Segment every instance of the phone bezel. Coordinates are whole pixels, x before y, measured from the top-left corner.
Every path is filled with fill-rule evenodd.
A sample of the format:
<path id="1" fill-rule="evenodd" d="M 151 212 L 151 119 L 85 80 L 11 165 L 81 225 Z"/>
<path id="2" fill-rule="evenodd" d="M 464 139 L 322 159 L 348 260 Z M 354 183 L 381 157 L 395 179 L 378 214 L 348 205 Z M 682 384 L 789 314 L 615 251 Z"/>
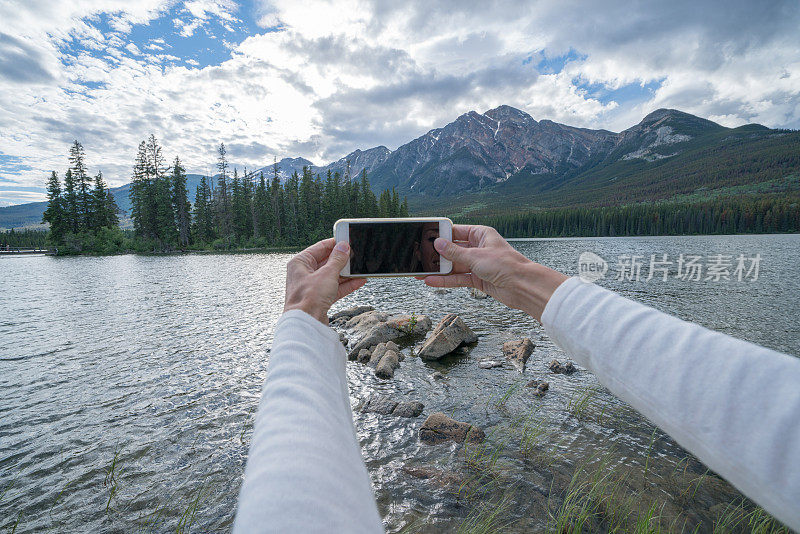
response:
<path id="1" fill-rule="evenodd" d="M 452 241 L 452 221 L 446 217 L 410 217 L 406 218 L 377 218 L 343 219 L 337 220 L 333 227 L 335 242 L 346 241 L 349 243 L 349 227 L 350 223 L 377 223 L 418 222 L 439 222 L 439 236 L 449 241 Z M 407 277 L 412 276 L 445 275 L 450 274 L 452 270 L 452 262 L 440 256 L 440 271 L 436 272 L 408 273 L 385 273 L 363 274 L 350 275 L 350 264 L 349 260 L 340 273 L 342 277 L 365 278 Z"/>

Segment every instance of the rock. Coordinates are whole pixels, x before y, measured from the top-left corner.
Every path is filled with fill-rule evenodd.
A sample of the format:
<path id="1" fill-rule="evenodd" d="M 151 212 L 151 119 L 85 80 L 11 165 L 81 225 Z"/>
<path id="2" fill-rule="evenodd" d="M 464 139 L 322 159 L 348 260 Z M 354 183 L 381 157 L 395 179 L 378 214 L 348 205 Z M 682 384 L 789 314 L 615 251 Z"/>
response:
<path id="1" fill-rule="evenodd" d="M 564 374 L 572 374 L 577 370 L 572 362 L 568 361 L 564 364 L 561 364 L 558 360 L 554 360 L 549 364 L 549 368 L 553 373 Z"/>
<path id="2" fill-rule="evenodd" d="M 360 410 L 366 413 L 376 413 L 384 415 L 389 415 L 397 407 L 399 403 L 387 397 L 378 395 L 375 395 L 368 398 Z"/>
<path id="3" fill-rule="evenodd" d="M 361 349 L 365 348 L 370 349 L 379 344 L 409 336 L 420 334 L 425 332 L 430 329 L 431 322 L 429 318 L 423 315 L 416 317 L 412 320 L 411 316 L 407 315 L 390 317 L 386 322 L 379 323 L 372 326 L 362 338 L 358 341 L 350 352 L 351 358 L 355 357 Z"/>
<path id="4" fill-rule="evenodd" d="M 479 368 L 486 369 L 494 368 L 495 367 L 501 367 L 503 366 L 503 362 L 498 360 L 483 360 L 478 363 Z"/>
<path id="5" fill-rule="evenodd" d="M 449 293 L 451 289 L 441 288 L 440 288 L 433 290 L 434 294 L 440 295 L 444 295 Z"/>
<path id="6" fill-rule="evenodd" d="M 526 387 L 534 388 L 534 394 L 540 397 L 544 395 L 546 391 L 548 391 L 549 387 L 549 383 L 545 381 L 533 380 L 526 384 Z"/>
<path id="7" fill-rule="evenodd" d="M 418 417 L 422 413 L 424 406 L 421 402 L 415 401 L 407 401 L 398 403 L 392 412 L 392 415 L 409 418 Z"/>
<path id="8" fill-rule="evenodd" d="M 478 299 L 486 299 L 488 296 L 488 294 L 475 288 L 470 288 L 469 292 L 471 297 Z"/>
<path id="9" fill-rule="evenodd" d="M 437 371 L 432 374 L 432 378 L 435 380 L 441 380 L 445 378 L 445 375 L 439 371 Z"/>
<path id="10" fill-rule="evenodd" d="M 388 318 L 386 322 L 407 335 L 417 335 L 426 333 L 432 328 L 432 323 L 429 317 L 425 315 L 419 315 L 412 314 L 408 315 L 396 315 Z"/>
<path id="11" fill-rule="evenodd" d="M 358 355 L 355 360 L 359 362 L 359 363 L 366 364 L 370 361 L 371 355 L 372 354 L 369 349 L 361 349 L 358 354 Z"/>
<path id="12" fill-rule="evenodd" d="M 373 395 L 368 398 L 361 407 L 361 411 L 365 413 L 377 413 L 383 415 L 391 415 L 409 418 L 417 417 L 422 413 L 424 406 L 421 402 L 415 401 L 409 401 L 399 402 L 382 395 Z"/>
<path id="13" fill-rule="evenodd" d="M 386 350 L 376 367 L 375 374 L 378 378 L 387 379 L 392 378 L 395 370 L 399 365 L 399 358 L 397 353 L 392 350 Z"/>
<path id="14" fill-rule="evenodd" d="M 433 360 L 438 359 L 451 352 L 462 344 L 474 343 L 478 340 L 477 336 L 464 322 L 457 314 L 447 314 L 438 324 L 427 339 L 417 354 L 422 358 L 428 360 Z"/>
<path id="15" fill-rule="evenodd" d="M 370 311 L 374 309 L 372 306 L 364 305 L 362 306 L 358 306 L 339 311 L 330 316 L 329 317 L 329 322 L 332 323 L 336 322 L 341 323 L 357 315 Z"/>
<path id="16" fill-rule="evenodd" d="M 419 467 L 405 466 L 401 469 L 412 477 L 428 481 L 440 487 L 457 484 L 461 485 L 463 482 L 463 477 L 454 472 L 446 471 L 432 467 L 427 467 L 421 466 Z"/>
<path id="17" fill-rule="evenodd" d="M 502 349 L 505 356 L 515 367 L 518 371 L 523 372 L 526 364 L 535 347 L 532 341 L 528 338 L 522 338 L 524 339 L 509 341 L 504 343 Z"/>
<path id="18" fill-rule="evenodd" d="M 462 444 L 467 439 L 471 442 L 481 442 L 485 438 L 485 434 L 481 429 L 470 424 L 453 420 L 441 412 L 437 412 L 430 415 L 425 421 L 419 431 L 420 438 L 421 442 L 431 445 L 439 444 L 451 440 Z"/>
<path id="19" fill-rule="evenodd" d="M 348 342 L 347 336 L 343 333 L 340 332 L 339 335 L 339 339 L 345 348 L 346 347 Z"/>
<path id="20" fill-rule="evenodd" d="M 388 319 L 388 314 L 375 310 L 371 310 L 352 317 L 344 324 L 345 328 L 353 330 L 357 332 L 365 332 L 376 325 L 384 322 Z"/>
<path id="21" fill-rule="evenodd" d="M 387 341 L 389 342 L 379 344 L 371 351 L 371 355 L 367 363 L 372 367 L 376 367 L 387 350 L 392 350 L 398 353 L 398 360 L 400 360 L 399 355 L 400 348 L 392 341 Z"/>

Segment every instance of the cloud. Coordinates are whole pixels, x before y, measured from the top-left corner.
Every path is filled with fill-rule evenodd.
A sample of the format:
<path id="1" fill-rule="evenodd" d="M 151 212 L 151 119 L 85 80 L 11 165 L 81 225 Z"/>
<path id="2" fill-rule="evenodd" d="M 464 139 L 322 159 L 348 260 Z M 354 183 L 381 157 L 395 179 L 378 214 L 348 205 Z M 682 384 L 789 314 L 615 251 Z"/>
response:
<path id="1" fill-rule="evenodd" d="M 163 142 L 168 160 L 179 154 L 190 172 L 205 172 L 214 165 L 216 144 L 227 142 L 232 163 L 257 168 L 277 157 L 302 156 L 320 164 L 336 159 L 354 149 L 383 145 L 393 148 L 470 110 L 482 111 L 507 103 L 535 116 L 578 126 L 622 130 L 656 107 L 674 107 L 732 126 L 754 121 L 773 127 L 800 128 L 800 67 L 796 31 L 800 23 L 800 9 L 796 2 L 676 1 L 643 5 L 627 2 L 447 0 L 441 1 L 342 0 L 338 1 L 270 0 L 246 8 L 228 0 L 82 0 L 73 2 L 33 2 L 12 8 L 0 3 L 0 16 L 7 29 L 0 42 L 0 147 L 31 167 L 11 177 L 16 184 L 41 186 L 49 169 L 64 169 L 68 144 L 76 138 L 84 142 L 92 173 L 100 169 L 114 186 L 128 181 L 137 143 L 152 132 Z M 201 54 L 215 42 L 221 56 L 210 65 Z M 248 26 L 252 34 L 243 40 L 228 30 Z M 143 39 L 132 38 L 142 28 L 152 29 Z"/>
<path id="2" fill-rule="evenodd" d="M 5 80 L 16 83 L 31 84 L 51 82 L 54 78 L 46 63 L 45 53 L 37 46 L 7 34 L 0 32 L 0 75 Z"/>

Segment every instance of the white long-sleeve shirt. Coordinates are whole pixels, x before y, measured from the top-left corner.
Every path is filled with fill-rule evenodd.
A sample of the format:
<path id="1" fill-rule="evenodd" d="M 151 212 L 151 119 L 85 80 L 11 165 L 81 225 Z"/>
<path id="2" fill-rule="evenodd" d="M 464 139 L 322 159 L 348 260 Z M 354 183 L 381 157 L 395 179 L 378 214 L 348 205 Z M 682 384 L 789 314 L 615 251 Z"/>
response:
<path id="1" fill-rule="evenodd" d="M 800 360 L 672 317 L 592 284 L 571 277 L 553 293 L 541 318 L 548 335 L 578 363 L 588 369 L 612 392 L 646 416 L 707 465 L 788 526 L 800 531 Z M 345 370 L 346 355 L 336 333 L 301 311 L 286 312 L 276 326 L 269 371 L 257 417 L 233 532 L 379 532 L 383 529 L 353 427 Z"/>

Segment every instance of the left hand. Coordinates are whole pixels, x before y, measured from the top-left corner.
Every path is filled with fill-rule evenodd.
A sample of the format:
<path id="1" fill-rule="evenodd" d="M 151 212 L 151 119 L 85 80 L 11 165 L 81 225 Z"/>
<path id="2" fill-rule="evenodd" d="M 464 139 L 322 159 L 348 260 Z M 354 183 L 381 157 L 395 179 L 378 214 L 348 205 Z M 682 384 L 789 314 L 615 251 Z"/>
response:
<path id="1" fill-rule="evenodd" d="M 328 324 L 327 314 L 333 303 L 363 286 L 367 280 L 363 278 L 346 278 L 338 275 L 349 259 L 349 244 L 345 242 L 336 243 L 334 238 L 329 238 L 307 248 L 292 258 L 287 265 L 286 294 L 284 312 L 295 309 L 304 311 L 324 324 Z"/>

